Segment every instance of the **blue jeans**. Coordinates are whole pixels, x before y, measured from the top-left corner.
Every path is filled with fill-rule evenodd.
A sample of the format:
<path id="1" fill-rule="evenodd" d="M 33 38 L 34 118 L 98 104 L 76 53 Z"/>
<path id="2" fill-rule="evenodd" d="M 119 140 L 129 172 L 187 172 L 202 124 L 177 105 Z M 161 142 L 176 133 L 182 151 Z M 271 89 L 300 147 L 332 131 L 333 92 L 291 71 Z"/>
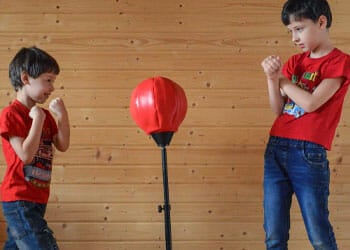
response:
<path id="1" fill-rule="evenodd" d="M 309 142 L 297 140 L 274 137 L 270 137 L 265 153 L 264 166 L 264 227 L 266 235 L 266 249 L 271 250 L 287 250 L 288 246 L 290 223 L 290 211 L 292 199 L 292 195 L 295 194 L 298 201 L 304 222 L 310 242 L 315 250 L 338 250 L 332 226 L 329 221 L 328 199 L 329 193 L 330 173 L 326 150 L 320 145 Z"/>
<path id="2" fill-rule="evenodd" d="M 52 232 L 45 221 L 44 216 L 46 208 L 46 204 L 41 204 L 25 201 L 15 201 L 13 202 L 2 202 L 3 213 L 7 223 L 7 232 L 8 238 L 4 246 L 4 250 L 58 250 L 57 244 Z"/>

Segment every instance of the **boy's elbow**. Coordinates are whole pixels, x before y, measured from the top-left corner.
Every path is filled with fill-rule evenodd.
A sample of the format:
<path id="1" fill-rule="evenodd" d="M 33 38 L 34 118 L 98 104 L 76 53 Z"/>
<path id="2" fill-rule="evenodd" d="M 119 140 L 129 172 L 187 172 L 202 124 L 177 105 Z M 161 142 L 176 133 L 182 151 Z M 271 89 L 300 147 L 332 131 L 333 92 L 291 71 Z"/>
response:
<path id="1" fill-rule="evenodd" d="M 307 113 L 311 113 L 315 111 L 316 110 L 311 108 L 307 108 L 303 110 Z"/>
<path id="2" fill-rule="evenodd" d="M 25 165 L 32 163 L 32 162 L 34 158 L 35 157 L 25 156 L 20 156 L 20 158 L 24 164 Z"/>
<path id="3" fill-rule="evenodd" d="M 273 112 L 276 116 L 280 116 L 282 113 L 282 111 L 280 110 L 273 110 Z"/>
<path id="4" fill-rule="evenodd" d="M 60 135 L 62 136 L 56 136 L 54 139 L 54 144 L 55 148 L 61 152 L 63 152 L 67 151 L 70 145 L 70 138 L 69 134 L 68 136 L 64 136 Z"/>
<path id="5" fill-rule="evenodd" d="M 316 111 L 319 107 L 316 103 L 310 102 L 308 104 L 307 102 L 303 108 L 305 112 L 310 113 Z"/>
<path id="6" fill-rule="evenodd" d="M 56 148 L 61 152 L 66 152 L 69 148 L 69 143 L 67 144 L 61 145 L 57 145 Z"/>

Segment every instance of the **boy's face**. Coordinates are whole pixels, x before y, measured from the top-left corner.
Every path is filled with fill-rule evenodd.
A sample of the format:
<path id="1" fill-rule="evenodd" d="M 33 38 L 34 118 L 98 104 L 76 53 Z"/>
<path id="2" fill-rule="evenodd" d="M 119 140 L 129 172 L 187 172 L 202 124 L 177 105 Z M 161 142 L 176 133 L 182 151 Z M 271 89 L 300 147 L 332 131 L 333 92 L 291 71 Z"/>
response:
<path id="1" fill-rule="evenodd" d="M 26 77 L 24 88 L 26 89 L 26 93 L 30 99 L 32 99 L 33 102 L 41 104 L 45 102 L 49 97 L 54 90 L 54 85 L 53 85 L 56 78 L 56 74 L 50 73 L 44 73 L 39 76 L 40 77 L 34 78 L 33 78 L 27 75 Z"/>
<path id="2" fill-rule="evenodd" d="M 292 36 L 292 40 L 296 46 L 298 46 L 301 50 L 314 52 L 318 49 L 322 42 L 325 37 L 324 35 L 327 30 L 326 26 L 327 24 L 325 17 L 321 16 L 318 21 L 314 22 L 313 20 L 309 19 L 304 19 L 296 20 L 292 15 L 290 18 L 290 23 L 287 27 Z"/>

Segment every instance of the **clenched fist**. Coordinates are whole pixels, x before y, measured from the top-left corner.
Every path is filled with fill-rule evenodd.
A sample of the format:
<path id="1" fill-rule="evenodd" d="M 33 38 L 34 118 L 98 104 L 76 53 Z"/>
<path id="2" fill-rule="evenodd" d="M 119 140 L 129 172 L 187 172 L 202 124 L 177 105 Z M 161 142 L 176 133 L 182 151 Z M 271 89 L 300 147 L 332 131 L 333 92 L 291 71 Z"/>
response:
<path id="1" fill-rule="evenodd" d="M 53 99 L 50 103 L 49 106 L 50 111 L 59 118 L 63 117 L 62 116 L 67 114 L 67 112 L 66 108 L 62 99 L 58 97 L 58 98 Z"/>
<path id="2" fill-rule="evenodd" d="M 274 79 L 278 78 L 281 70 L 282 64 L 280 57 L 276 56 L 268 56 L 262 61 L 261 65 L 264 71 L 264 72 L 269 79 Z"/>
<path id="3" fill-rule="evenodd" d="M 35 105 L 36 106 L 34 106 L 30 109 L 29 116 L 31 118 L 34 120 L 36 119 L 40 119 L 44 120 L 46 116 L 45 112 L 39 107 Z"/>

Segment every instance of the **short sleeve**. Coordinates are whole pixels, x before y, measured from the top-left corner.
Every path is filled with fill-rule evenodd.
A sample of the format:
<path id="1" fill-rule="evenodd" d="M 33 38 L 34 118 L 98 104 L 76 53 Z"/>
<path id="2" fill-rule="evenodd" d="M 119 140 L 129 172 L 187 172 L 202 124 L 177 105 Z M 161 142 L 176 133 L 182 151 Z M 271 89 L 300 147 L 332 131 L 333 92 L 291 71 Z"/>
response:
<path id="1" fill-rule="evenodd" d="M 323 72 L 324 78 L 336 78 L 341 77 L 345 78 L 345 82 L 349 83 L 350 77 L 350 59 L 349 55 L 345 54 L 342 53 L 328 62 L 325 72 Z"/>
<path id="2" fill-rule="evenodd" d="M 298 64 L 298 60 L 304 55 L 302 54 L 296 54 L 289 58 L 287 62 L 283 65 L 282 70 L 282 74 L 287 78 L 290 80 L 292 80 L 292 77 L 295 72 L 296 65 Z"/>
<path id="3" fill-rule="evenodd" d="M 10 108 L 5 108 L 2 112 L 0 118 L 0 132 L 1 136 L 7 139 L 11 136 L 26 137 L 26 127 L 25 123 L 22 118 L 17 114 L 13 112 L 12 112 Z"/>

